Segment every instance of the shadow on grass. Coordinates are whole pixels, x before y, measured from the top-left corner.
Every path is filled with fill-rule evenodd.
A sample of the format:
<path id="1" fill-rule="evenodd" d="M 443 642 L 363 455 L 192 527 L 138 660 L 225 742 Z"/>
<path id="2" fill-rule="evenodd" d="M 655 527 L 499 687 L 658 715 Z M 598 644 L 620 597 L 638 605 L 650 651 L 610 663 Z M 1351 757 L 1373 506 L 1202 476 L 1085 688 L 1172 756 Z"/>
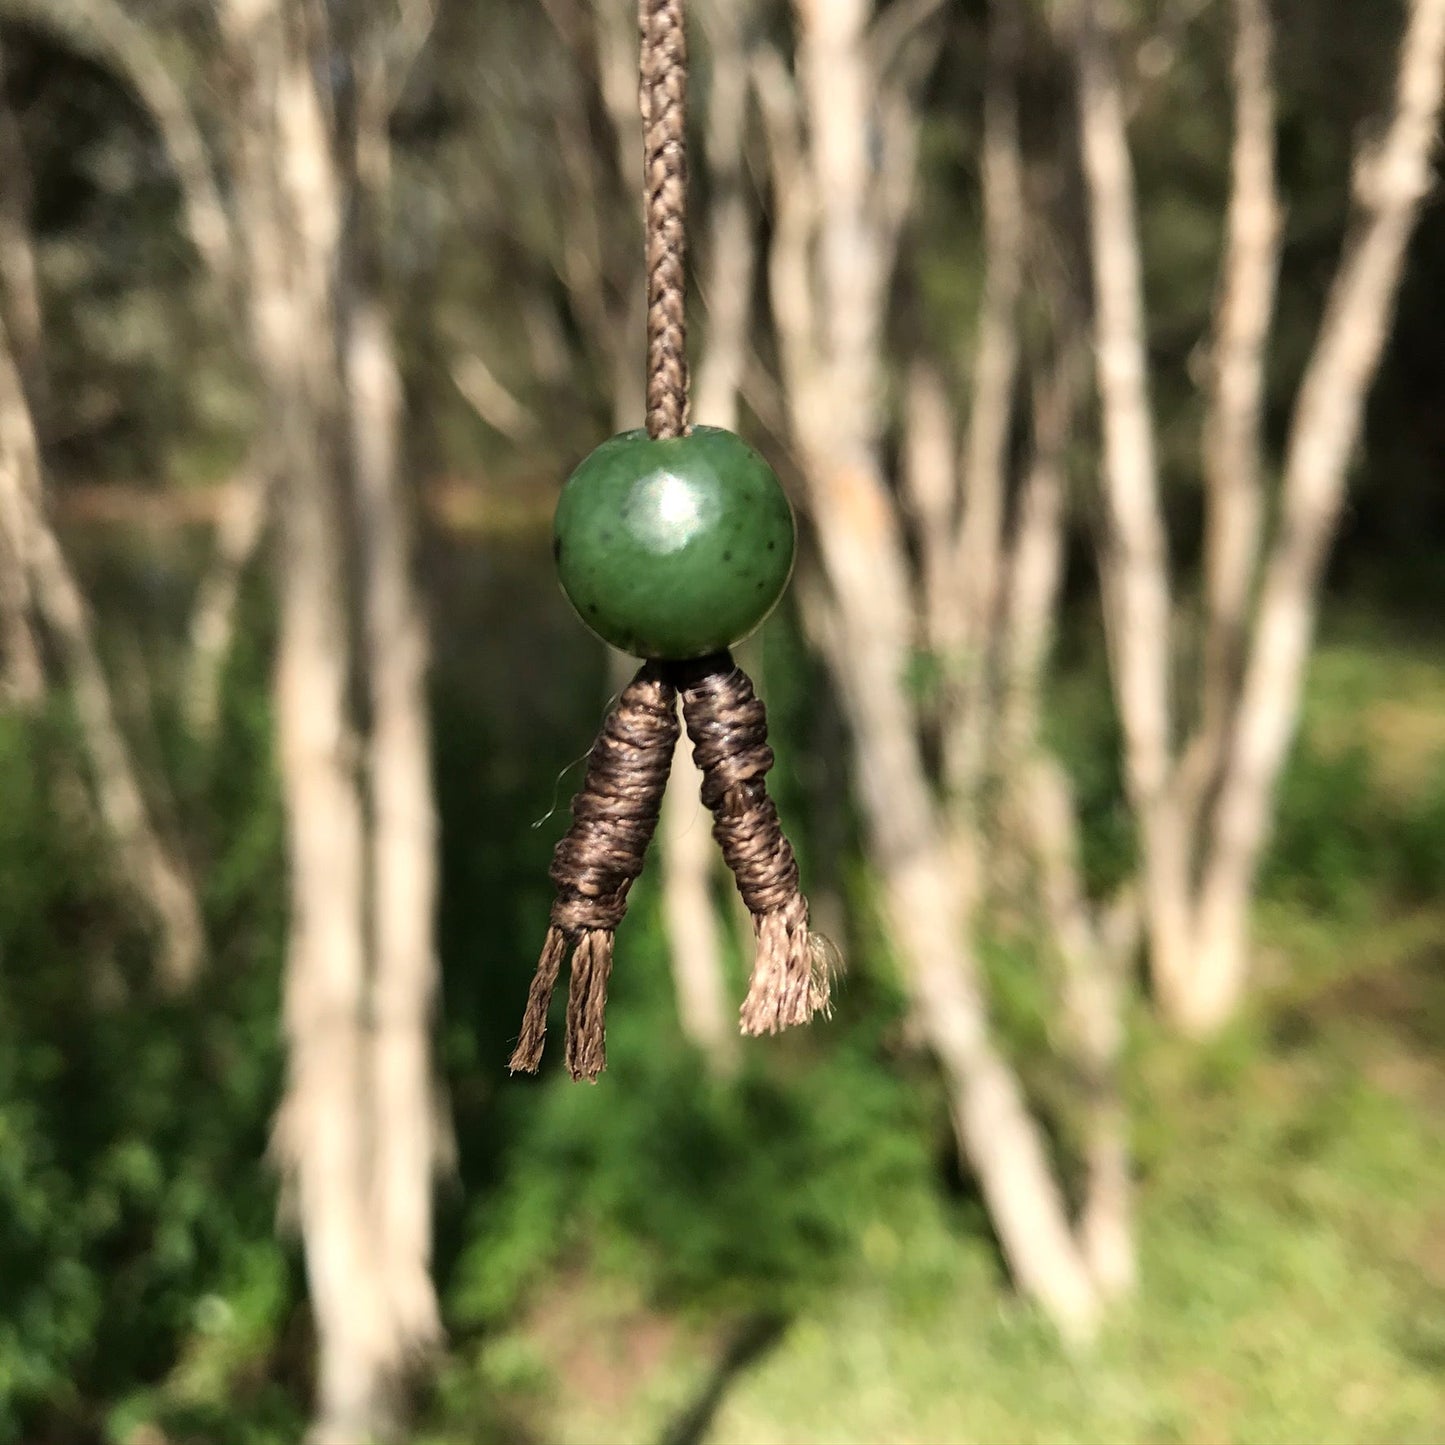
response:
<path id="1" fill-rule="evenodd" d="M 702 1445 L 727 1394 L 745 1372 L 768 1354 L 781 1342 L 790 1322 L 788 1316 L 777 1312 L 761 1312 L 745 1320 L 724 1347 L 704 1385 L 692 1402 L 668 1424 L 659 1437 L 659 1445 Z"/>

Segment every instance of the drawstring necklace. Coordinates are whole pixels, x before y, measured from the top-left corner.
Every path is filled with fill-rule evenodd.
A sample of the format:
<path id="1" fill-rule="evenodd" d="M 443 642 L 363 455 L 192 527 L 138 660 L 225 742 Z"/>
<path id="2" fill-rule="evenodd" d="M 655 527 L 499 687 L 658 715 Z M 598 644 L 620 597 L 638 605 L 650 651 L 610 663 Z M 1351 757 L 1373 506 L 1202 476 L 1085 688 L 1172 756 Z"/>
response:
<path id="1" fill-rule="evenodd" d="M 723 429 L 688 425 L 688 371 L 685 346 L 686 50 L 682 0 L 641 0 L 640 107 L 643 121 L 648 333 L 646 428 L 611 438 L 584 460 L 563 488 L 554 523 L 554 555 L 562 587 L 583 622 L 604 641 L 645 660 L 605 721 L 549 870 L 557 893 L 510 1069 L 535 1073 L 541 1061 L 549 1006 L 564 961 L 571 956 L 566 1026 L 566 1065 L 573 1078 L 594 1080 L 605 1066 L 605 1007 L 616 930 L 656 825 L 679 731 L 678 702 L 702 777 L 701 798 L 714 817 L 713 832 L 753 920 L 756 954 L 740 1022 L 743 1033 L 758 1035 L 803 1023 L 828 1006 L 827 944 L 811 932 L 797 864 L 764 781 L 775 759 L 767 740 L 765 708 L 728 650 L 756 629 L 780 600 L 791 574 L 795 544 L 792 509 L 772 468 L 737 436 Z"/>

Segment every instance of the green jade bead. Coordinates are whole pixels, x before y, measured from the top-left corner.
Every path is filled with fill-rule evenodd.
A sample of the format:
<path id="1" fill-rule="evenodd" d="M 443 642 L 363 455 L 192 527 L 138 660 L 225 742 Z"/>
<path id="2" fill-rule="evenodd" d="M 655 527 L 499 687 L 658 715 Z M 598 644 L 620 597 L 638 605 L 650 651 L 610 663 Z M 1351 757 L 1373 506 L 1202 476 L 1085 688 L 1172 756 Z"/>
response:
<path id="1" fill-rule="evenodd" d="M 655 441 L 640 429 L 611 438 L 585 459 L 564 486 L 554 519 L 554 553 L 562 588 L 585 624 L 606 642 L 641 658 L 680 661 L 707 656 L 739 643 L 765 620 L 784 592 L 792 570 L 796 529 L 790 504 L 774 472 L 761 457 L 730 431 L 700 425 L 683 437 Z"/>

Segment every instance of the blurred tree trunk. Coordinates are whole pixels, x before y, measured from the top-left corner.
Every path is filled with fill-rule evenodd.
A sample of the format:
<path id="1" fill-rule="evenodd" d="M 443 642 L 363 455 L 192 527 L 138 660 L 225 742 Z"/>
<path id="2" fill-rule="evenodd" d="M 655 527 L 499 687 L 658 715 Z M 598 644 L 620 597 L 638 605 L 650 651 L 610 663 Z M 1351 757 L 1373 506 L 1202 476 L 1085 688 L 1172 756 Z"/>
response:
<path id="1" fill-rule="evenodd" d="M 181 216 L 188 237 L 214 285 L 215 299 L 226 322 L 241 324 L 241 286 L 235 234 L 205 135 L 187 91 L 195 79 L 193 61 L 177 37 L 162 37 L 149 22 L 111 0 L 2 0 L 8 12 L 50 31 L 63 43 L 112 71 L 134 94 L 153 122 L 179 192 Z M 216 532 L 216 554 L 197 592 L 190 625 L 191 651 L 181 706 L 193 734 L 208 739 L 216 723 L 223 672 L 230 653 L 243 575 L 260 548 L 270 513 L 270 480 L 264 469 L 248 463 L 232 488 Z"/>
<path id="2" fill-rule="evenodd" d="M 1138 904 L 1130 891 L 1100 907 L 1090 900 L 1084 885 L 1078 820 L 1068 775 L 1042 742 L 1041 701 L 1059 601 L 1067 510 L 1067 449 L 1073 439 L 1082 373 L 1083 325 L 1065 278 L 1050 273 L 1043 287 L 1053 313 L 1054 351 L 1032 376 L 1032 454 L 1018 500 L 1014 537 L 1006 560 L 999 622 L 998 709 L 993 757 L 1009 831 L 1036 875 L 1035 892 L 1062 975 L 1063 1051 L 1077 1079 L 1084 1173 L 1078 1236 L 1099 1292 L 1110 1297 L 1131 1291 L 1136 1270 L 1128 1117 L 1120 1079 L 1128 969 L 1138 943 Z"/>
<path id="3" fill-rule="evenodd" d="M 0 326 L 4 326 L 28 403 L 35 407 L 40 373 L 41 311 L 33 248 L 29 239 L 27 176 L 18 125 L 4 92 L 4 56 L 0 51 L 0 301 Z M 45 684 L 18 510 L 8 506 L 0 523 L 0 689 L 6 702 L 31 707 L 43 696 Z"/>
<path id="4" fill-rule="evenodd" d="M 895 73 L 884 73 L 865 0 L 799 0 L 796 85 L 778 57 L 764 53 L 756 70 L 773 159 L 773 238 L 768 265 L 792 431 L 801 460 L 826 583 L 811 609 L 852 730 L 859 791 L 889 920 L 920 1027 L 945 1071 L 960 1148 L 977 1177 L 1013 1275 L 1066 1335 L 1086 1337 L 1096 1328 L 1102 1299 L 1018 1080 L 993 1040 L 971 935 L 983 885 L 983 859 L 972 797 L 939 797 L 921 749 L 921 715 L 906 678 L 915 639 L 913 588 L 897 498 L 882 469 L 881 329 L 897 238 L 910 201 L 916 133 L 916 84 L 927 71 L 928 35 L 902 39 Z M 951 445 L 937 398 L 918 397 L 910 411 L 935 434 L 912 439 L 909 486 L 918 514 L 929 632 L 949 640 L 987 636 L 1002 575 L 1002 439 L 1009 435 L 1017 339 L 1017 258 L 1010 249 L 1019 237 L 1019 165 L 1012 78 L 1007 66 L 1011 21 L 1006 8 L 996 14 L 985 177 L 989 272 L 967 452 L 969 497 L 960 507 Z M 965 736 L 963 775 L 973 772 L 987 725 L 981 665 L 944 693 L 942 726 Z M 986 578 L 970 577 L 960 593 L 959 558 L 989 552 Z"/>
<path id="5" fill-rule="evenodd" d="M 442 1337 L 436 1297 L 430 1278 L 432 1175 L 448 1151 L 438 1090 L 432 1071 L 431 1036 L 439 979 L 435 940 L 437 819 L 432 790 L 432 759 L 427 679 L 430 650 L 427 625 L 413 567 L 414 499 L 403 484 L 402 393 L 390 317 L 383 297 L 384 243 L 392 189 L 389 133 L 393 80 L 383 46 L 394 38 L 365 29 L 353 40 L 354 106 L 351 146 L 350 268 L 343 295 L 343 362 L 357 527 L 364 663 L 370 706 L 366 761 L 370 785 L 370 928 L 375 960 L 370 1007 L 375 1211 L 385 1289 L 401 1347 L 413 1355 L 430 1351 Z"/>
<path id="6" fill-rule="evenodd" d="M 1216 1027 L 1234 1010 L 1247 979 L 1248 915 L 1261 855 L 1271 827 L 1275 789 L 1297 727 L 1325 557 L 1338 525 L 1350 459 L 1362 433 L 1365 402 L 1387 340 L 1411 235 L 1423 201 L 1434 185 L 1431 169 L 1445 85 L 1445 4 L 1440 0 L 1411 0 L 1399 58 L 1393 114 L 1378 144 L 1367 143 L 1355 160 L 1356 214 L 1298 395 L 1284 460 L 1279 527 L 1265 563 L 1257 617 L 1229 742 L 1229 759 L 1212 812 L 1199 885 L 1197 957 L 1189 994 L 1181 1001 L 1180 1022 L 1195 1031 Z"/>
<path id="7" fill-rule="evenodd" d="M 383 238 L 390 182 L 387 128 L 400 83 L 431 27 L 432 8 L 416 4 L 385 20 L 381 8 L 349 10 L 340 22 L 350 49 L 341 48 L 320 0 L 226 0 L 217 11 L 224 90 L 209 93 L 231 183 L 224 187 L 187 92 L 205 66 L 111 0 L 5 1 L 120 76 L 150 113 L 181 190 L 183 218 L 223 297 L 246 318 L 267 427 L 220 539 L 220 557 L 198 600 L 191 705 L 202 725 L 212 718 L 241 571 L 263 535 L 273 478 L 280 521 L 280 633 L 275 702 L 291 871 L 291 918 L 285 1008 L 290 1067 L 274 1145 L 303 1236 L 320 1355 L 314 1439 L 351 1445 L 395 1430 L 409 1377 L 440 1335 L 430 1271 L 432 1173 L 446 1142 L 430 1060 L 435 991 L 435 822 L 425 681 L 428 639 L 411 569 L 409 513 L 401 485 L 401 391 L 385 304 Z M 367 686 L 366 716 L 357 716 L 358 682 Z"/>
<path id="8" fill-rule="evenodd" d="M 0 564 L 7 570 L 3 590 L 6 662 L 20 697 L 35 698 L 44 684 L 40 653 L 30 621 L 37 619 L 52 643 L 74 702 L 82 742 L 87 754 L 97 806 L 113 847 L 118 870 L 158 932 L 156 977 L 166 991 L 180 991 L 193 983 L 204 959 L 205 941 L 200 905 L 190 878 L 160 836 L 147 804 L 139 773 L 115 711 L 111 690 L 98 654 L 88 605 L 47 515 L 41 458 L 32 409 L 32 394 L 40 375 L 42 320 L 25 195 L 26 172 L 13 119 L 0 96 L 0 250 L 0 521 Z"/>
<path id="9" fill-rule="evenodd" d="M 1272 77 L 1273 33 L 1268 0 L 1233 0 L 1235 31 L 1233 64 L 1234 134 L 1230 161 L 1231 189 L 1227 209 L 1214 338 L 1202 435 L 1206 510 L 1204 557 L 1205 613 L 1200 682 L 1201 696 L 1198 729 L 1180 766 L 1185 805 L 1195 812 L 1216 789 L 1226 758 L 1228 721 L 1237 703 L 1265 518 L 1263 427 L 1268 352 L 1280 258 L 1283 219 L 1275 184 L 1275 100 Z"/>
<path id="10" fill-rule="evenodd" d="M 1191 1033 L 1215 1030 L 1236 1011 L 1247 984 L 1250 904 L 1273 815 L 1275 791 L 1298 721 L 1325 557 L 1338 523 L 1350 458 L 1361 434 L 1364 404 L 1384 347 L 1415 220 L 1431 185 L 1429 164 L 1439 122 L 1445 71 L 1445 0 L 1409 0 L 1389 120 L 1355 157 L 1355 214 L 1295 404 L 1280 488 L 1278 525 L 1266 542 L 1260 410 L 1278 261 L 1278 203 L 1275 195 L 1272 24 L 1266 0 L 1234 0 L 1235 141 L 1204 440 L 1207 513 L 1205 631 L 1198 722 L 1176 751 L 1176 708 L 1171 686 L 1173 619 L 1149 396 L 1139 237 L 1124 103 L 1099 0 L 1078 0 L 1073 18 L 1080 124 L 1092 241 L 1096 370 L 1105 437 L 1103 483 L 1109 530 L 1100 557 L 1114 686 L 1124 733 L 1129 794 L 1140 828 L 1145 919 L 1157 996 L 1164 1013 Z M 1251 598 L 1264 554 L 1258 602 Z"/>
<path id="11" fill-rule="evenodd" d="M 983 174 L 985 271 L 973 366 L 973 382 L 961 469 L 961 517 L 949 520 L 944 535 L 956 537 L 955 555 L 943 558 L 934 571 L 946 580 L 930 597 L 932 646 L 944 665 L 944 689 L 959 693 L 952 710 L 957 719 L 944 738 L 944 778 L 958 806 L 971 807 L 982 774 L 986 736 L 989 642 L 998 615 L 1011 437 L 1020 348 L 1018 319 L 1026 248 L 1026 220 L 1015 81 L 1021 43 L 1021 11 L 1014 5 L 996 6 L 991 22 L 981 163 Z"/>
<path id="12" fill-rule="evenodd" d="M 264 393 L 281 509 L 280 633 L 276 680 L 277 729 L 290 858 L 291 922 L 285 989 L 288 1077 L 273 1146 L 294 1201 L 304 1244 L 319 1355 L 315 1439 L 323 1445 L 370 1439 L 390 1423 L 394 1353 L 370 1215 L 367 1173 L 371 1150 L 366 1061 L 365 823 L 349 704 L 351 681 L 344 520 L 339 492 L 343 420 L 333 298 L 340 257 L 341 191 L 333 160 L 328 99 L 317 92 L 316 15 L 308 4 L 276 0 L 232 0 L 221 13 L 237 88 L 234 120 L 237 214 L 245 256 L 255 358 Z"/>
<path id="13" fill-rule="evenodd" d="M 119 871 L 156 926 L 159 944 L 155 968 L 159 984 L 168 991 L 181 991 L 194 983 L 204 958 L 205 940 L 199 904 L 191 881 L 161 838 L 149 811 L 130 750 L 116 716 L 111 691 L 97 653 L 88 606 L 45 512 L 35 431 L 7 330 L 0 350 L 0 526 L 24 569 L 33 605 L 55 647 L 74 702 L 101 817 L 111 839 Z"/>
<path id="14" fill-rule="evenodd" d="M 203 740 L 212 740 L 219 721 L 224 673 L 234 645 L 238 611 L 245 575 L 261 549 L 273 508 L 272 480 L 265 464 L 253 456 L 229 484 L 214 535 L 214 555 L 196 594 L 188 630 L 190 646 L 184 686 L 183 711 L 190 733 Z"/>
<path id="15" fill-rule="evenodd" d="M 321 8 L 295 0 L 233 0 L 223 18 L 239 89 L 235 128 L 238 213 L 244 239 L 256 360 L 268 401 L 282 524 L 281 631 L 276 700 L 292 865 L 293 916 L 286 1005 L 291 1071 L 276 1130 L 276 1152 L 297 1196 L 320 1352 L 315 1440 L 342 1445 L 395 1431 L 409 1377 L 440 1332 L 430 1272 L 432 1170 L 439 1136 L 429 1052 L 436 976 L 433 930 L 435 826 L 425 691 L 426 637 L 411 577 L 409 532 L 400 485 L 400 391 L 387 321 L 375 290 L 376 250 L 347 251 L 363 227 L 376 226 L 386 184 L 385 104 L 370 73 L 359 73 L 349 134 L 343 135 L 331 93 L 317 87 L 332 43 Z M 370 701 L 369 729 L 361 729 L 352 711 L 357 622 Z M 337 162 L 354 156 L 350 175 Z"/>
<path id="16" fill-rule="evenodd" d="M 1157 467 L 1146 358 L 1146 328 L 1132 167 L 1127 145 L 1125 102 L 1093 0 L 1079 0 L 1076 43 L 1080 139 L 1091 226 L 1096 373 L 1103 420 L 1104 525 L 1099 564 L 1114 691 L 1126 738 L 1124 777 L 1140 833 L 1145 903 L 1155 977 L 1162 997 L 1173 997 L 1189 966 L 1188 838 L 1171 794 L 1172 704 L 1171 624 L 1166 539 L 1158 502 Z"/>

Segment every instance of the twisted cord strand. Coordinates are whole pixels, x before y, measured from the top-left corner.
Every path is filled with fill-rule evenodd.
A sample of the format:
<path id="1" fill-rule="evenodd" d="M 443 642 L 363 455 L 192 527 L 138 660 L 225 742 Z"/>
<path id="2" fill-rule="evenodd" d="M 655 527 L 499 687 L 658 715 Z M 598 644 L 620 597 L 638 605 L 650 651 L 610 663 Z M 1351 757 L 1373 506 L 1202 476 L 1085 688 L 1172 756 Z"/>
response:
<path id="1" fill-rule="evenodd" d="M 767 740 L 766 710 L 746 674 L 725 653 L 697 664 L 674 665 L 673 676 L 681 696 L 684 720 L 702 778 L 701 798 L 714 817 L 713 833 L 753 919 L 757 949 L 749 989 L 739 1017 L 744 1034 L 773 1033 L 808 1021 L 816 1012 L 827 1012 L 830 1000 L 829 947 L 810 930 L 808 905 L 801 891 L 798 865 L 764 781 L 775 759 Z"/>
<path id="2" fill-rule="evenodd" d="M 647 432 L 655 439 L 679 437 L 687 431 L 689 375 L 686 354 L 685 290 L 686 228 L 686 143 L 687 57 L 683 0 L 640 0 L 640 99 L 644 136 L 644 191 L 647 286 Z"/>
<path id="3" fill-rule="evenodd" d="M 509 1065 L 512 1072 L 536 1072 L 542 1056 L 551 998 L 569 949 L 572 955 L 567 1016 L 566 1060 L 573 1079 L 594 1079 L 605 1067 L 604 1009 L 612 962 L 614 931 L 625 912 L 629 890 L 640 873 L 657 820 L 679 730 L 675 689 L 658 664 L 645 664 L 623 692 L 590 753 L 582 787 L 572 802 L 572 824 L 555 848 L 549 873 L 557 889 L 548 932 L 528 996 L 520 1037 Z"/>

